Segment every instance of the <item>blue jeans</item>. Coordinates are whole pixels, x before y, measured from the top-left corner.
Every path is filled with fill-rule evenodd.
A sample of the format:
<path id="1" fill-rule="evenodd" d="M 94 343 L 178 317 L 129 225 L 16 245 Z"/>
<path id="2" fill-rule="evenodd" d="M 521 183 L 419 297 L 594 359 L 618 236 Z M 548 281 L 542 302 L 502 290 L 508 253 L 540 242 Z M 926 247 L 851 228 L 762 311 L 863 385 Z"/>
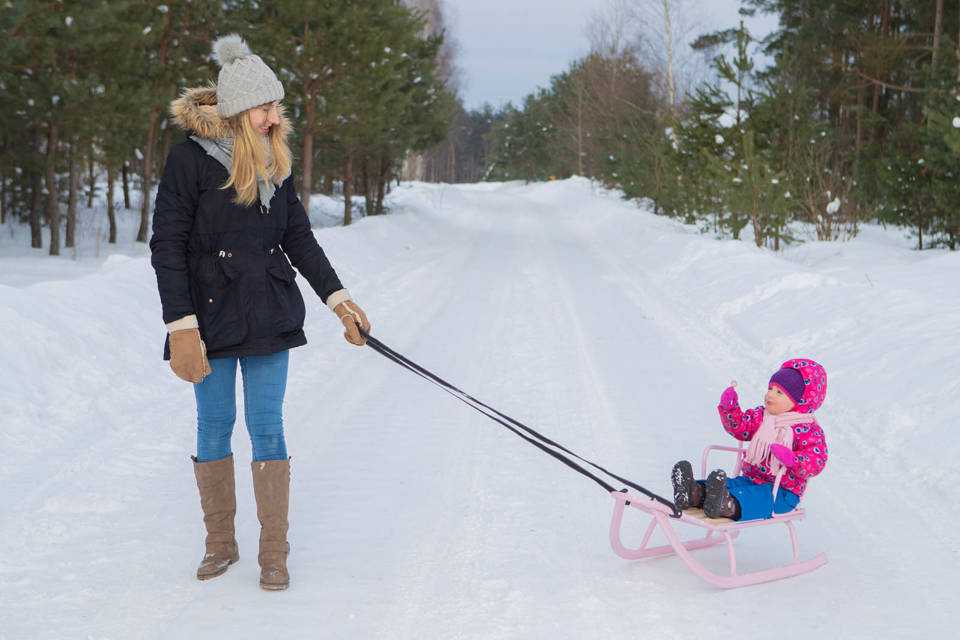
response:
<path id="1" fill-rule="evenodd" d="M 287 349 L 270 355 L 215 358 L 210 360 L 211 373 L 200 383 L 194 385 L 197 407 L 197 462 L 221 460 L 231 454 L 231 438 L 236 417 L 236 369 L 239 360 L 243 379 L 245 421 L 252 445 L 254 461 L 287 460 L 283 426 L 282 409 L 287 377 L 289 354 Z"/>

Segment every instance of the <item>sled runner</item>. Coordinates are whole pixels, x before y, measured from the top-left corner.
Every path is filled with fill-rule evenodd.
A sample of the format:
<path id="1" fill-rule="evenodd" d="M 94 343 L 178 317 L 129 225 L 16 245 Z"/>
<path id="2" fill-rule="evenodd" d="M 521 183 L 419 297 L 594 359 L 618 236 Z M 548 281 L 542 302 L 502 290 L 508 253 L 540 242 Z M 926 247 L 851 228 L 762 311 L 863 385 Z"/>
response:
<path id="1" fill-rule="evenodd" d="M 797 535 L 794 522 L 804 518 L 804 510 L 799 506 L 792 511 L 768 519 L 735 521 L 725 518 L 707 518 L 701 509 L 686 509 L 678 519 L 666 505 L 624 489 L 610 492 L 615 501 L 609 535 L 612 548 L 617 555 L 628 560 L 645 559 L 677 555 L 691 571 L 716 587 L 733 588 L 782 579 L 809 572 L 827 563 L 826 556 L 823 552 L 808 560 L 800 560 Z M 743 529 L 771 525 L 783 525 L 787 529 L 792 549 L 792 562 L 769 569 L 742 573 L 738 572 L 734 541 Z M 652 516 L 638 548 L 627 548 L 621 538 L 621 529 L 624 512 L 628 505 Z M 690 552 L 726 543 L 730 575 L 717 574 L 706 567 Z M 705 447 L 701 462 L 701 477 L 707 477 L 707 459 L 711 451 L 729 451 L 738 454 L 735 470 L 731 477 L 738 477 L 745 453 L 742 444 L 738 448 L 716 445 Z M 683 541 L 673 526 L 676 522 L 705 530 L 703 537 Z M 658 527 L 670 544 L 654 547 L 648 546 L 654 532 Z M 775 497 L 781 478 L 779 473 L 772 489 Z"/>
<path id="2" fill-rule="evenodd" d="M 615 553 L 626 559 L 643 559 L 678 554 L 692 571 L 713 585 L 724 588 L 738 587 L 798 575 L 812 570 L 826 563 L 826 556 L 822 553 L 810 560 L 800 561 L 794 521 L 801 519 L 805 513 L 798 507 L 791 512 L 763 520 L 739 521 L 705 518 L 701 509 L 680 511 L 673 502 L 585 458 L 511 417 L 480 401 L 399 353 L 361 329 L 368 346 L 393 362 L 430 382 L 570 468 L 596 483 L 616 501 L 609 536 Z M 782 524 L 787 527 L 792 545 L 793 559 L 792 563 L 771 569 L 741 574 L 737 572 L 736 557 L 733 541 L 744 528 L 770 525 Z M 625 506 L 631 506 L 647 513 L 653 518 L 644 535 L 640 547 L 631 550 L 621 542 L 620 532 Z M 690 551 L 727 543 L 731 575 L 725 576 L 711 572 L 693 557 Z M 717 445 L 708 446 L 703 452 L 701 477 L 706 476 L 707 458 L 712 450 L 737 452 L 737 461 L 733 478 L 739 474 L 745 452 L 741 442 L 739 448 Z M 704 538 L 683 542 L 674 531 L 673 522 L 680 522 L 707 530 Z M 658 525 L 671 544 L 657 547 L 647 547 Z M 628 488 L 618 490 L 587 467 L 620 482 Z M 775 497 L 781 480 L 779 474 L 772 489 Z"/>

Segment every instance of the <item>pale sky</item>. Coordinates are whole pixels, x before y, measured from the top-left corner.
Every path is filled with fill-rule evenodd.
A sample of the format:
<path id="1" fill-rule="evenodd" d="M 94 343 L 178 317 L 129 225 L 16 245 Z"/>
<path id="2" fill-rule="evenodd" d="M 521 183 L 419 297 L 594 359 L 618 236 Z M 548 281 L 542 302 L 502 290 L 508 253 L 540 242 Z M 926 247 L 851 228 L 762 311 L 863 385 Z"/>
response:
<path id="1" fill-rule="evenodd" d="M 539 86 L 547 86 L 550 76 L 564 71 L 570 62 L 586 53 L 589 47 L 585 29 L 590 16 L 609 0 L 444 0 L 446 11 L 450 18 L 452 30 L 461 47 L 458 63 L 462 70 L 464 100 L 467 108 L 475 108 L 487 101 L 496 107 L 510 100 L 519 106 L 523 97 Z M 738 0 L 701 0 L 699 5 L 703 12 L 701 19 L 707 30 L 734 27 L 738 22 Z M 776 18 L 771 15 L 748 21 L 748 27 L 759 37 L 776 27 Z"/>

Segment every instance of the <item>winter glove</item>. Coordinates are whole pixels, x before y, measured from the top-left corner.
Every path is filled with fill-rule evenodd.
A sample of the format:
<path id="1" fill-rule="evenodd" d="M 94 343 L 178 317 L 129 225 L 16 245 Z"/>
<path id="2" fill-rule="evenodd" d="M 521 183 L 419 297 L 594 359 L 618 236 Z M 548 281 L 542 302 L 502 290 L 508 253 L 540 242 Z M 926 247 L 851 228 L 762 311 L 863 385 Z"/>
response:
<path id="1" fill-rule="evenodd" d="M 738 396 L 733 386 L 729 386 L 722 394 L 720 400 L 720 407 L 727 409 L 732 409 L 739 406 Z"/>
<path id="2" fill-rule="evenodd" d="M 362 328 L 364 332 L 370 333 L 370 324 L 364 312 L 351 300 L 347 300 L 335 306 L 334 311 L 340 319 L 345 328 L 344 337 L 350 343 L 357 346 L 362 346 L 366 344 L 366 341 L 360 333 L 359 328 Z"/>
<path id="3" fill-rule="evenodd" d="M 796 464 L 796 457 L 792 450 L 781 444 L 775 443 L 770 445 L 770 451 L 786 468 L 793 468 Z"/>
<path id="4" fill-rule="evenodd" d="M 212 372 L 206 354 L 206 348 L 197 328 L 172 331 L 169 335 L 170 366 L 174 373 L 183 380 L 196 384 L 202 382 L 203 378 Z"/>

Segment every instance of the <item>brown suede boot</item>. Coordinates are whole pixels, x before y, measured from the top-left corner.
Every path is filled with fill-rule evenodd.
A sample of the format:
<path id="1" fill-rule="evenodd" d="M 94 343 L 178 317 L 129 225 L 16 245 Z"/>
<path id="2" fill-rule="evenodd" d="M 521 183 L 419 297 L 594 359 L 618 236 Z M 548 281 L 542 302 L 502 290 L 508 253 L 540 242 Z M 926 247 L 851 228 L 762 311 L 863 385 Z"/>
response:
<path id="1" fill-rule="evenodd" d="M 253 461 L 251 465 L 258 518 L 261 524 L 258 559 L 261 568 L 260 585 L 264 590 L 283 590 L 289 587 L 289 576 L 286 564 L 289 547 L 287 539 L 288 523 L 290 464 L 288 460 Z"/>
<path id="2" fill-rule="evenodd" d="M 197 578 L 202 581 L 222 575 L 230 565 L 238 561 L 239 557 L 235 536 L 234 521 L 236 510 L 234 462 L 232 454 L 223 459 L 207 462 L 199 462 L 192 456 L 194 468 L 206 530 L 205 554 L 197 570 Z"/>

